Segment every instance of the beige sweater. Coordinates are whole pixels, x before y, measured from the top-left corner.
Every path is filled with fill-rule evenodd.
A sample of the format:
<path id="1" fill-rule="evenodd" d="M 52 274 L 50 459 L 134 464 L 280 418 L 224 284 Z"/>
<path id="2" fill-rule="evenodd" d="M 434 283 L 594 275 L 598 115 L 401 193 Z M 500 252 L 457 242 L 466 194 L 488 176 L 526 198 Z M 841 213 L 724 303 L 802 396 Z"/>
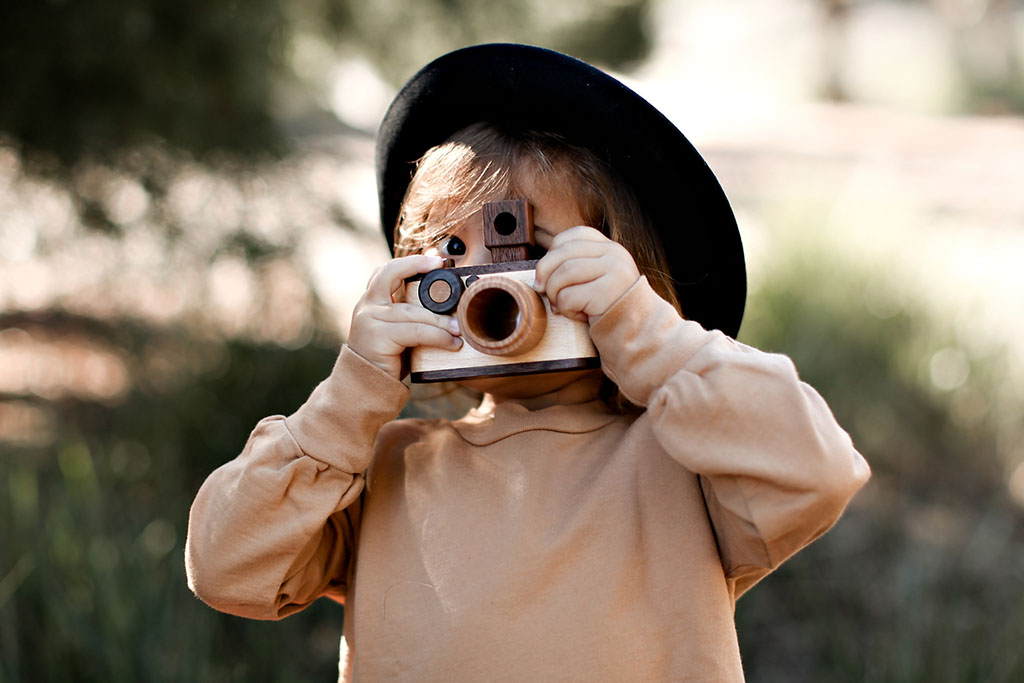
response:
<path id="1" fill-rule="evenodd" d="M 333 371 L 294 415 L 261 420 L 241 455 L 209 476 L 192 507 L 186 555 L 189 586 L 215 608 L 251 618 L 274 619 L 294 613 L 324 595 L 346 603 L 344 630 L 350 653 L 343 678 L 365 681 L 622 681 L 741 680 L 743 676 L 733 618 L 735 599 L 792 554 L 828 529 L 870 474 L 867 466 L 818 394 L 800 381 L 789 359 L 755 350 L 680 318 L 641 280 L 591 330 L 606 372 L 631 400 L 647 409 L 637 417 L 612 414 L 578 384 L 564 390 L 563 405 L 532 411 L 511 402 L 472 412 L 460 421 L 394 420 L 407 398 L 408 389 L 345 347 Z"/>

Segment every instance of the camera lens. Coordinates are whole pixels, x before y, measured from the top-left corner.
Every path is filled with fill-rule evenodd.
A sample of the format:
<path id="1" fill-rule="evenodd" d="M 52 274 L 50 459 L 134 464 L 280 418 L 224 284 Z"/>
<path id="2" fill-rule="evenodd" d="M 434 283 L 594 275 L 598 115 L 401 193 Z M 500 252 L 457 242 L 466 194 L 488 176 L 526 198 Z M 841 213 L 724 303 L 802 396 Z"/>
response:
<path id="1" fill-rule="evenodd" d="M 520 311 L 515 299 L 511 294 L 502 289 L 488 288 L 472 299 L 467 308 L 466 315 L 470 323 L 470 328 L 477 333 L 480 337 L 489 341 L 497 342 L 507 339 L 515 330 L 520 317 Z"/>
<path id="2" fill-rule="evenodd" d="M 489 355 L 506 356 L 525 354 L 535 347 L 544 336 L 547 322 L 545 305 L 538 294 L 523 282 L 504 276 L 482 277 L 472 286 L 467 289 L 459 304 L 457 313 L 464 340 L 476 350 Z"/>

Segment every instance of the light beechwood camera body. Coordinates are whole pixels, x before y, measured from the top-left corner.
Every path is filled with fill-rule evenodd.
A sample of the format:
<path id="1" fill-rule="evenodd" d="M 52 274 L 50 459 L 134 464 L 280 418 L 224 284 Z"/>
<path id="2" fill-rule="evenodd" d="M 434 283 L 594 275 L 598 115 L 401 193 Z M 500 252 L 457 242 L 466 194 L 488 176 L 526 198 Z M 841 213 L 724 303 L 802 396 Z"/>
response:
<path id="1" fill-rule="evenodd" d="M 590 338 L 588 325 L 552 312 L 549 301 L 534 290 L 536 260 L 528 260 L 533 238 L 532 207 L 524 199 L 485 203 L 482 208 L 485 246 L 491 251 L 492 264 L 442 268 L 406 280 L 405 301 L 420 304 L 437 313 L 457 316 L 465 344 L 457 352 L 429 347 L 416 347 L 410 350 L 411 381 L 420 383 L 565 371 L 601 367 L 597 351 Z"/>

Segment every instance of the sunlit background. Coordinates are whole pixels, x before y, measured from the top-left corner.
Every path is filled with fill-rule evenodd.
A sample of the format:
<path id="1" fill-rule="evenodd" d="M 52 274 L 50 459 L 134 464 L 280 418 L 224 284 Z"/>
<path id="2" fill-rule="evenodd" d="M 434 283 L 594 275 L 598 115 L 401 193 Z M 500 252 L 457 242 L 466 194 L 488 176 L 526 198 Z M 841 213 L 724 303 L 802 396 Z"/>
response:
<path id="1" fill-rule="evenodd" d="M 736 612 L 746 673 L 750 681 L 1024 681 L 1024 196 L 1024 3 L 1019 0 L 561 0 L 417 0 L 268 0 L 214 5 L 166 0 L 95 3 L 5 3 L 0 14 L 0 679 L 5 681 L 333 681 L 344 610 L 327 602 L 278 624 L 256 623 L 214 613 L 187 592 L 182 559 L 188 507 L 205 474 L 237 453 L 258 418 L 294 410 L 329 370 L 366 279 L 389 256 L 378 225 L 372 161 L 375 128 L 397 86 L 430 58 L 462 45 L 495 40 L 524 41 L 564 50 L 610 70 L 652 101 L 689 136 L 716 172 L 737 213 L 748 257 L 750 292 L 741 341 L 792 356 L 803 376 L 824 394 L 876 473 L 837 528 L 741 599 Z"/>

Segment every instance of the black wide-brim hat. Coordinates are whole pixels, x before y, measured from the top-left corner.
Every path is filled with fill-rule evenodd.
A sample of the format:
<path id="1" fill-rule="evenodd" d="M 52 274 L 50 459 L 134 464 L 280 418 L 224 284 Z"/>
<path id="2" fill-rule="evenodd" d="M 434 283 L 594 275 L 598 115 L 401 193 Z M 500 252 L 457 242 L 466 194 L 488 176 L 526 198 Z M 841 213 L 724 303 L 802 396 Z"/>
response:
<path id="1" fill-rule="evenodd" d="M 679 130 L 646 100 L 606 73 L 572 57 L 543 48 L 513 44 L 487 44 L 461 49 L 440 57 L 423 68 L 402 87 L 384 117 L 377 137 L 376 164 L 381 220 L 389 245 L 393 248 L 393 230 L 416 163 L 426 151 L 473 122 L 489 122 L 500 126 L 556 133 L 576 145 L 587 148 L 611 166 L 628 185 L 661 239 L 684 316 L 708 329 L 718 329 L 733 337 L 738 333 L 746 299 L 746 276 L 743 249 L 734 215 L 719 182 L 698 152 Z"/>

